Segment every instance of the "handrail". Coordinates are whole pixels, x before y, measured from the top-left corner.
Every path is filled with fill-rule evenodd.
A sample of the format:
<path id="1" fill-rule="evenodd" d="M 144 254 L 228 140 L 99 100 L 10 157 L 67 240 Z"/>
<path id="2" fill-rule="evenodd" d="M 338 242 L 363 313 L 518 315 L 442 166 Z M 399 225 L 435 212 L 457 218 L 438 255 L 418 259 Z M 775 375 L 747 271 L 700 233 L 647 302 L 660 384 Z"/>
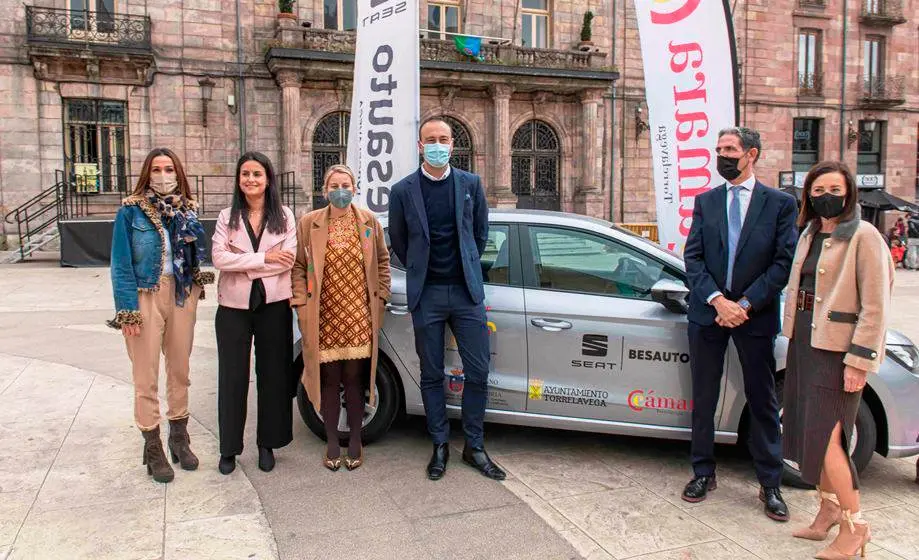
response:
<path id="1" fill-rule="evenodd" d="M 59 185 L 56 182 L 56 184 L 42 191 L 19 206 L 7 213 L 4 217 L 5 222 L 12 225 L 14 223 L 10 219 L 10 217 L 29 206 L 33 205 L 38 200 L 57 190 Z"/>

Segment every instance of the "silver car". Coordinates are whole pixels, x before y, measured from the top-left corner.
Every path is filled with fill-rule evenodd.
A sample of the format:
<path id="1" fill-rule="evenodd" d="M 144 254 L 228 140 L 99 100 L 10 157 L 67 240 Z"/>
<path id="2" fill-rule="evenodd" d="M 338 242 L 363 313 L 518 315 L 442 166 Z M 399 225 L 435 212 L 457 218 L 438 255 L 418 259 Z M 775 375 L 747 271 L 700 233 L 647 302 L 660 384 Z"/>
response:
<path id="1" fill-rule="evenodd" d="M 685 269 L 681 257 L 608 222 L 579 215 L 537 211 L 491 210 L 488 244 L 482 259 L 491 352 L 487 421 L 510 424 L 661 438 L 690 439 L 692 400 L 687 334 Z M 864 469 L 875 451 L 890 458 L 919 454 L 919 350 L 905 335 L 892 331 L 888 335 L 888 356 L 878 375 L 870 377 L 860 408 L 850 451 L 858 470 Z M 362 438 L 368 442 L 382 437 L 399 414 L 424 415 L 412 324 L 406 305 L 405 272 L 392 252 L 392 297 L 381 335 L 377 383 L 378 402 L 366 407 Z M 738 356 L 730 347 L 716 418 L 716 442 L 724 443 L 744 442 L 748 419 Z M 459 417 L 464 381 L 462 363 L 448 329 L 444 382 L 450 414 Z M 299 410 L 307 426 L 320 437 L 326 437 L 321 419 L 312 408 L 301 385 L 298 397 Z M 781 398 L 788 340 L 779 336 L 775 350 L 778 368 L 777 388 Z M 786 483 L 801 484 L 795 464 L 787 462 Z M 348 430 L 343 409 L 338 422 L 343 439 Z M 302 369 L 298 332 L 295 368 Z"/>

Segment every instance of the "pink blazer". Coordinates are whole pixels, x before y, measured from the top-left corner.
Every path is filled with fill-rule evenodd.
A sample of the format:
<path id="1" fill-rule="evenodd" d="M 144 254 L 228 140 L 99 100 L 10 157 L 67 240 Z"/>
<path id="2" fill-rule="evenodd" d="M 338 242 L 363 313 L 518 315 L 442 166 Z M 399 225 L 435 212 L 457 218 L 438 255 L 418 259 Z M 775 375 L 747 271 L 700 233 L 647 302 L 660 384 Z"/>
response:
<path id="1" fill-rule="evenodd" d="M 291 268 L 275 263 L 265 264 L 265 253 L 276 246 L 295 254 L 297 250 L 296 227 L 296 219 L 292 211 L 285 206 L 283 210 L 286 217 L 287 230 L 282 234 L 276 234 L 265 229 L 258 248 L 253 248 L 248 234 L 242 221 L 237 229 L 231 230 L 229 226 L 230 208 L 220 211 L 212 241 L 212 260 L 214 267 L 220 271 L 218 286 L 218 303 L 222 306 L 239 309 L 248 309 L 252 282 L 261 277 L 266 293 L 266 304 L 292 298 Z"/>

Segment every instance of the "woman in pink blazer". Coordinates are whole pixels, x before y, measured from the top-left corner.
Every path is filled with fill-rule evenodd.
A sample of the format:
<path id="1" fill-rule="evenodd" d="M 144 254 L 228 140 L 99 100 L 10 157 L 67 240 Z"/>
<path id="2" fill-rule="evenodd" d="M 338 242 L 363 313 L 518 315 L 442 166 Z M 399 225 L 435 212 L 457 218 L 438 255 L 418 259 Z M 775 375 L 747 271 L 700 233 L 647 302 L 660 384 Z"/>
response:
<path id="1" fill-rule="evenodd" d="M 242 453 L 250 370 L 250 360 L 253 337 L 255 344 L 258 418 L 257 427 L 258 467 L 265 472 L 271 471 L 275 464 L 273 449 L 284 447 L 292 441 L 292 399 L 295 393 L 296 373 L 292 371 L 292 313 L 289 302 L 292 295 L 291 274 L 296 252 L 296 220 L 289 208 L 282 206 L 274 171 L 269 159 L 261 153 L 249 152 L 239 158 L 232 206 L 220 212 L 212 245 L 212 262 L 220 272 L 218 284 L 218 308 L 215 321 L 218 353 L 218 417 L 220 448 L 219 471 L 229 475 L 236 467 L 236 456 Z"/>

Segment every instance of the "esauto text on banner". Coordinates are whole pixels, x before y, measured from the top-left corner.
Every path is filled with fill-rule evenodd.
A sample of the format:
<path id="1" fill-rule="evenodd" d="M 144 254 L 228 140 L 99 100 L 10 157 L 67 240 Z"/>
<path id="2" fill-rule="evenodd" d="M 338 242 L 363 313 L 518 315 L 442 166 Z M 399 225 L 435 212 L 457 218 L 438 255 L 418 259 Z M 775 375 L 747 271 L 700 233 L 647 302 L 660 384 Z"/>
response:
<path id="1" fill-rule="evenodd" d="M 737 117 L 736 54 L 730 8 L 728 0 L 634 0 L 640 36 L 650 128 L 658 225 L 660 243 L 669 249 L 682 253 L 690 227 L 695 196 L 721 184 L 722 180 L 718 175 L 715 149 L 719 129 L 736 125 Z"/>
<path id="2" fill-rule="evenodd" d="M 357 204 L 379 214 L 388 212 L 390 186 L 417 168 L 418 156 L 416 146 L 419 109 L 419 55 L 418 0 L 357 0 L 357 33 L 347 163 L 356 174 L 358 191 Z"/>

